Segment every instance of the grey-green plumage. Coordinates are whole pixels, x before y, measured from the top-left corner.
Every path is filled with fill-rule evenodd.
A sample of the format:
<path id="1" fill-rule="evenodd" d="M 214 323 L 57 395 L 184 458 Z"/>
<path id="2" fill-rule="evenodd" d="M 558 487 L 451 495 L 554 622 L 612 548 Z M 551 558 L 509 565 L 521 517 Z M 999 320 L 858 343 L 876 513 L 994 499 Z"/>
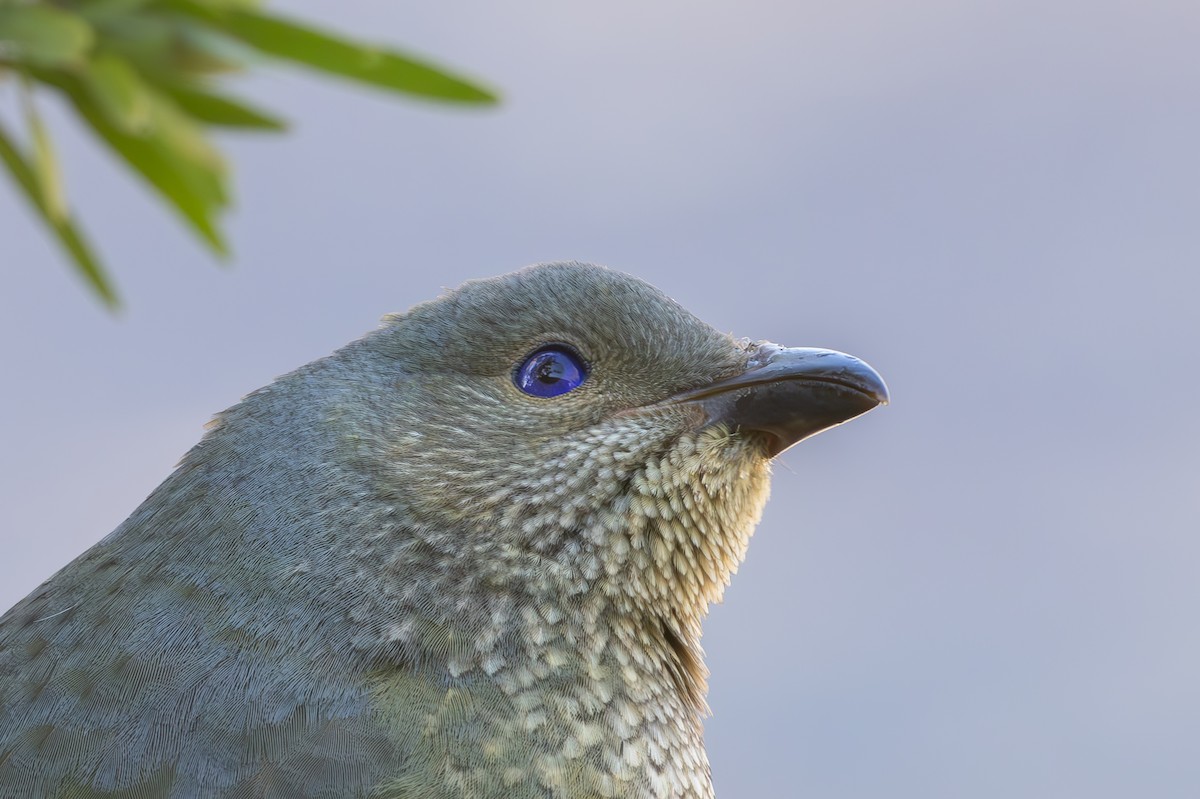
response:
<path id="1" fill-rule="evenodd" d="M 792 391 L 795 373 L 762 386 L 736 383 L 778 357 L 757 344 L 717 333 L 645 283 L 598 267 L 557 263 L 471 284 L 385 321 L 380 329 L 248 396 L 223 414 L 167 480 L 117 529 L 0 618 L 0 798 L 243 799 L 583 799 L 587 797 L 710 797 L 711 789 L 701 735 L 705 685 L 699 623 L 743 555 L 767 493 L 770 457 L 798 438 L 863 412 L 884 398 L 882 384 L 853 370 L 810 383 L 859 403 L 800 429 L 788 410 L 784 434 L 777 420 L 754 429 L 770 391 Z M 591 369 L 580 388 L 553 398 L 527 396 L 513 383 L 514 365 L 546 342 L 570 345 Z"/>

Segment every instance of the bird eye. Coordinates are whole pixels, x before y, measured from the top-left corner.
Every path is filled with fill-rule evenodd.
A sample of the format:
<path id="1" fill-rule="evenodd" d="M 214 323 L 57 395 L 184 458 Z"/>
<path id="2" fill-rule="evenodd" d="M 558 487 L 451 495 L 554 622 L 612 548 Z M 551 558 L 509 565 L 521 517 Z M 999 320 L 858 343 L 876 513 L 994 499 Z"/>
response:
<path id="1" fill-rule="evenodd" d="M 580 386 L 586 379 L 588 375 L 586 367 L 581 358 L 571 350 L 560 345 L 550 345 L 537 350 L 527 357 L 519 366 L 514 377 L 514 381 L 518 388 L 527 394 L 539 397 L 553 397 L 567 393 Z"/>

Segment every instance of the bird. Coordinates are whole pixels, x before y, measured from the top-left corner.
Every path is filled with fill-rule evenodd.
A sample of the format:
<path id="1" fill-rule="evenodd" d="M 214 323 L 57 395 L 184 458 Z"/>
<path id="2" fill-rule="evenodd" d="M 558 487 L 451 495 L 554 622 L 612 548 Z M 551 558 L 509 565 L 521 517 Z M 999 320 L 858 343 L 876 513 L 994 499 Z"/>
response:
<path id="1" fill-rule="evenodd" d="M 772 461 L 792 444 L 888 402 L 885 382 L 865 361 L 831 350 L 786 347 L 721 333 L 642 280 L 601 266 L 559 261 L 472 282 L 383 320 L 376 330 L 244 397 L 210 422 L 202 439 L 127 520 L 0 617 L 0 799 L 594 799 L 711 799 L 714 790 L 703 738 L 707 673 L 701 648 L 701 622 L 741 561 L 768 495 Z"/>

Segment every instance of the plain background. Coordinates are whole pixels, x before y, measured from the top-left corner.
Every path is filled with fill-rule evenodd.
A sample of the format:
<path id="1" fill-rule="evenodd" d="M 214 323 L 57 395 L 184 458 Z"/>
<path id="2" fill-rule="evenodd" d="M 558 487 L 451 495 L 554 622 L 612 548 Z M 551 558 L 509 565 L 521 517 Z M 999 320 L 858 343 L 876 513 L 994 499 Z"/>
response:
<path id="1" fill-rule="evenodd" d="M 121 521 L 199 437 L 204 421 L 248 391 L 374 327 L 377 319 L 467 280 L 550 259 L 595 260 L 648 279 L 720 329 L 792 345 L 836 347 L 868 359 L 890 382 L 894 404 L 789 451 L 777 466 L 773 497 L 741 572 L 706 626 L 714 713 L 706 732 L 719 796 L 1089 799 L 1200 796 L 1200 442 L 1197 303 L 1200 281 L 1200 6 L 1194 0 L 949 2 L 461 2 L 413 4 L 294 1 L 274 6 L 368 38 L 408 45 L 500 87 L 505 104 L 490 112 L 415 104 L 273 68 L 238 88 L 295 121 L 288 137 L 224 137 L 237 176 L 238 208 L 228 221 L 237 258 L 222 269 L 52 102 L 45 103 L 65 162 L 70 195 L 118 278 L 128 309 L 113 319 L 81 287 L 12 188 L 0 189 L 0 532 L 0 606 L 6 607 Z M 13 110 L 10 85 L 0 87 L 0 110 Z"/>

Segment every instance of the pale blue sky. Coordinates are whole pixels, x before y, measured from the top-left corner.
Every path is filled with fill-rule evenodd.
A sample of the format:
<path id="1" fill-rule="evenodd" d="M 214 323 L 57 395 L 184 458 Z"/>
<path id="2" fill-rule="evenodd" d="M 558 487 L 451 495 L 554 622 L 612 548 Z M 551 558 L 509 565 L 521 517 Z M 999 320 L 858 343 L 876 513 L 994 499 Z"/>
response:
<path id="1" fill-rule="evenodd" d="M 410 104 L 287 72 L 249 81 L 244 91 L 295 120 L 288 138 L 229 137 L 239 205 L 229 224 L 237 256 L 229 269 L 216 268 L 180 227 L 51 108 L 73 199 L 114 269 L 129 309 L 113 320 L 83 292 L 11 189 L 0 186 L 0 228 L 5 278 L 0 307 L 4 391 L 0 395 L 0 606 L 6 607 L 127 516 L 199 436 L 206 419 L 250 390 L 374 327 L 377 319 L 466 280 L 560 257 L 594 260 L 644 277 L 720 328 L 791 345 L 836 347 L 867 359 L 889 379 L 894 404 L 791 450 L 778 465 L 773 498 L 742 570 L 706 628 L 712 682 L 709 748 L 719 796 L 952 799 L 1194 798 L 1200 790 L 1200 437 L 1196 348 L 1200 341 L 1200 4 L 1185 2 L 679 2 L 390 4 L 305 1 L 274 4 L 366 36 L 408 44 L 492 82 L 506 94 L 502 108 L 484 113 Z M 0 108 L 11 109 L 11 86 L 0 86 Z"/>

